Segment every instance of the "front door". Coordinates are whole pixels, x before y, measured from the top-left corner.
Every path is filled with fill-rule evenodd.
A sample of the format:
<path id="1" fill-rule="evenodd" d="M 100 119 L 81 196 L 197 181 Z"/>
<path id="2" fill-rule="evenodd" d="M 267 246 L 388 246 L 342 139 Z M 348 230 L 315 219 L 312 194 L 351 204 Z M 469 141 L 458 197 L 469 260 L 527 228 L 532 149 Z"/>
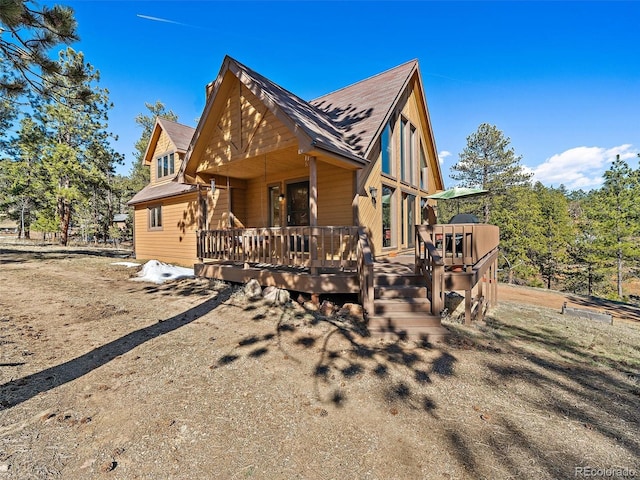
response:
<path id="1" fill-rule="evenodd" d="M 287 226 L 309 226 L 309 184 L 308 180 L 303 182 L 292 183 L 287 185 Z"/>

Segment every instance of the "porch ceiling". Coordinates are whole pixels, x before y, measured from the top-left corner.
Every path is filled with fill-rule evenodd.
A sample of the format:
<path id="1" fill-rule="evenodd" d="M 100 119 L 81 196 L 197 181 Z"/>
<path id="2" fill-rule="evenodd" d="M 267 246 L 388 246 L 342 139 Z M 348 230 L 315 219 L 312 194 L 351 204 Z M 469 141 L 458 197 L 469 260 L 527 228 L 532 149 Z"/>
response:
<path id="1" fill-rule="evenodd" d="M 244 180 L 261 177 L 266 177 L 277 176 L 303 168 L 307 168 L 308 166 L 305 160 L 305 154 L 298 153 L 298 148 L 294 146 L 256 156 L 249 158 L 237 159 L 221 164 L 198 170 L 197 175 L 201 177 L 206 177 L 214 175 L 219 176 L 225 176 Z M 317 161 L 328 163 L 342 168 L 355 169 L 352 166 L 328 156 L 320 155 L 316 155 Z"/>

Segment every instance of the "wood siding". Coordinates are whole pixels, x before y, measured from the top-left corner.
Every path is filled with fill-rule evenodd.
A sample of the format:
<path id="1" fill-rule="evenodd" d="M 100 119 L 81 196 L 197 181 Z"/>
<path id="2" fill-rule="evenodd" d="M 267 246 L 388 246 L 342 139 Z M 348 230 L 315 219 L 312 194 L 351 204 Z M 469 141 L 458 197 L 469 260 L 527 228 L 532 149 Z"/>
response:
<path id="1" fill-rule="evenodd" d="M 196 250 L 196 233 L 198 226 L 198 193 L 189 194 L 163 199 L 145 204 L 136 205 L 134 218 L 135 226 L 135 248 L 136 258 L 140 260 L 156 259 L 165 262 L 191 266 L 197 261 Z M 212 199 L 210 192 L 206 191 L 201 192 L 207 199 L 208 221 L 209 228 L 223 228 L 227 226 L 228 213 L 226 208 L 227 202 L 227 190 L 217 189 Z M 162 229 L 149 229 L 148 207 L 162 206 Z"/>
<path id="2" fill-rule="evenodd" d="M 318 226 L 348 226 L 354 224 L 352 205 L 354 193 L 354 172 L 318 161 Z M 243 223 L 245 227 L 264 227 L 268 226 L 269 217 L 268 212 L 269 201 L 268 196 L 268 187 L 275 184 L 280 185 L 281 193 L 286 194 L 286 184 L 290 182 L 309 180 L 309 168 L 304 165 L 304 156 L 297 156 L 291 163 L 291 169 L 261 176 L 247 181 L 247 189 L 245 193 L 246 215 Z M 286 214 L 286 201 L 281 206 L 283 218 Z"/>
<path id="3" fill-rule="evenodd" d="M 227 97 L 219 119 L 210 123 L 210 131 L 205 133 L 209 139 L 205 146 L 201 157 L 196 163 L 195 172 L 201 172 L 224 173 L 224 166 L 233 161 L 257 157 L 286 148 L 297 146 L 297 140 L 288 128 L 274 116 L 258 98 L 236 79 L 231 79 L 234 83 Z M 243 171 L 238 178 L 251 178 L 260 175 L 262 167 L 259 162 L 243 163 Z"/>

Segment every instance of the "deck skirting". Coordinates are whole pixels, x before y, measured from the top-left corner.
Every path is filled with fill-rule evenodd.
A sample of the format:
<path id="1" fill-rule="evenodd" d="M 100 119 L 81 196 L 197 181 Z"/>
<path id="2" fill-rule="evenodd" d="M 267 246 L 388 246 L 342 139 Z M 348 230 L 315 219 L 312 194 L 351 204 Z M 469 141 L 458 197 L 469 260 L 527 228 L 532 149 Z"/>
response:
<path id="1" fill-rule="evenodd" d="M 204 262 L 193 265 L 195 276 L 238 283 L 246 283 L 254 278 L 263 287 L 269 286 L 312 294 L 346 294 L 357 294 L 359 290 L 358 274 L 350 272 L 338 272 L 311 274 L 308 269 L 278 269 L 271 265 L 252 264 L 248 266 L 221 262 Z"/>

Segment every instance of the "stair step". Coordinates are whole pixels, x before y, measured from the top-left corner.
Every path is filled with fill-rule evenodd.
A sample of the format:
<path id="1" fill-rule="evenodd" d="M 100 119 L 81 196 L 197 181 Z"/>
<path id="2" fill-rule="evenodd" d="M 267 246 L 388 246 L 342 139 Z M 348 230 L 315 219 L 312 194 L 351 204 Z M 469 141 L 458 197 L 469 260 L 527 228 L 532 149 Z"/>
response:
<path id="1" fill-rule="evenodd" d="M 368 329 L 371 336 L 377 338 L 396 339 L 399 337 L 404 339 L 433 342 L 445 341 L 449 337 L 450 333 L 446 328 L 440 325 L 405 325 L 405 326 L 394 324 L 381 323 L 373 322 L 373 325 L 370 318 L 370 322 Z"/>
<path id="2" fill-rule="evenodd" d="M 403 328 L 429 326 L 441 326 L 441 317 L 419 312 L 392 312 L 394 313 L 382 314 L 375 314 L 367 317 L 368 325 L 369 327 L 392 328 Z"/>
<path id="3" fill-rule="evenodd" d="M 406 298 L 420 298 L 418 297 L 426 298 L 427 294 L 427 286 L 409 285 L 385 285 L 374 287 L 374 299 Z"/>
<path id="4" fill-rule="evenodd" d="M 397 298 L 395 299 L 378 299 L 374 300 L 374 314 L 378 314 L 402 312 L 420 312 L 430 314 L 431 308 L 431 302 L 426 298 Z"/>
<path id="5" fill-rule="evenodd" d="M 374 275 L 374 286 L 392 286 L 415 285 L 423 286 L 426 285 L 426 280 L 422 275 L 408 274 L 404 275 L 398 274 L 380 274 L 376 272 Z"/>

